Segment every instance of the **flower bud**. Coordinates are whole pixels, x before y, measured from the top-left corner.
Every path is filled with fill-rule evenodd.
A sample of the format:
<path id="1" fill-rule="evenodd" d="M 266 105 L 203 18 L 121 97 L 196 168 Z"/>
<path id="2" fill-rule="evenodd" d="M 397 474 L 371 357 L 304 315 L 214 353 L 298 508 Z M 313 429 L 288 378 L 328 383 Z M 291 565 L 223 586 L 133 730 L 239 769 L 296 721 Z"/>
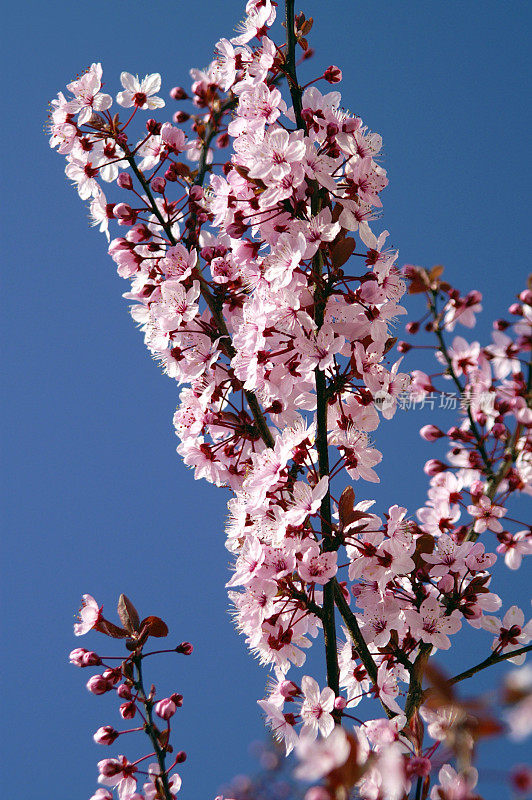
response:
<path id="1" fill-rule="evenodd" d="M 405 328 L 408 333 L 411 334 L 416 334 L 419 330 L 419 323 L 414 321 L 415 322 L 410 322 L 406 324 Z"/>
<path id="2" fill-rule="evenodd" d="M 229 136 L 227 133 L 223 133 L 218 136 L 216 140 L 216 144 L 218 148 L 222 149 L 227 147 L 229 143 Z"/>
<path id="3" fill-rule="evenodd" d="M 112 689 L 112 684 L 101 675 L 93 675 L 89 680 L 86 685 L 87 689 L 92 693 L 96 695 L 100 695 L 106 693 Z"/>
<path id="4" fill-rule="evenodd" d="M 437 426 L 430 424 L 423 426 L 420 430 L 420 436 L 427 441 L 432 442 L 436 440 L 445 436 L 445 435 Z"/>
<path id="5" fill-rule="evenodd" d="M 126 172 L 121 172 L 117 178 L 117 185 L 121 188 L 128 190 L 132 190 L 133 186 L 133 182 L 130 174 Z"/>
<path id="6" fill-rule="evenodd" d="M 190 188 L 189 197 L 191 201 L 198 202 L 203 199 L 204 195 L 203 187 L 195 185 Z"/>
<path id="7" fill-rule="evenodd" d="M 528 289 L 527 290 L 523 290 L 519 295 L 519 300 L 523 303 L 527 305 L 532 305 L 532 290 Z"/>
<path id="8" fill-rule="evenodd" d="M 444 463 L 437 459 L 431 459 L 426 462 L 424 469 L 424 473 L 431 477 L 442 472 L 446 471 L 448 468 Z"/>
<path id="9" fill-rule="evenodd" d="M 181 124 L 187 121 L 190 117 L 191 116 L 187 113 L 182 111 L 178 111 L 174 113 L 172 118 L 174 123 Z"/>
<path id="10" fill-rule="evenodd" d="M 137 212 L 132 209 L 128 204 L 124 203 L 120 203 L 115 206 L 114 211 L 114 216 L 118 221 L 119 224 L 124 225 L 135 225 L 137 218 Z"/>
<path id="11" fill-rule="evenodd" d="M 153 178 L 150 185 L 153 192 L 158 193 L 164 193 L 166 185 L 166 181 L 162 176 L 158 176 Z"/>
<path id="12" fill-rule="evenodd" d="M 337 710 L 342 710 L 347 707 L 347 702 L 345 698 L 341 696 L 339 696 L 335 698 L 334 703 L 334 708 Z"/>
<path id="13" fill-rule="evenodd" d="M 331 800 L 331 796 L 327 789 L 323 786 L 314 786 L 309 788 L 305 794 L 304 800 Z"/>
<path id="14" fill-rule="evenodd" d="M 136 712 L 136 708 L 135 701 L 131 700 L 120 705 L 119 710 L 121 715 L 123 719 L 131 719 L 135 716 Z"/>
<path id="15" fill-rule="evenodd" d="M 169 94 L 171 98 L 177 101 L 182 100 L 189 99 L 188 95 L 183 87 L 176 86 L 171 89 Z"/>
<path id="16" fill-rule="evenodd" d="M 518 316 L 522 316 L 523 314 L 523 310 L 521 305 L 517 303 L 513 303 L 509 308 L 509 312 L 514 315 Z"/>
<path id="17" fill-rule="evenodd" d="M 185 751 L 180 751 L 176 754 L 175 759 L 176 763 L 182 763 L 186 760 L 187 756 L 187 755 Z"/>
<path id="18" fill-rule="evenodd" d="M 110 682 L 113 686 L 117 684 L 122 678 L 122 673 L 121 668 L 109 668 L 104 671 L 103 676 L 106 680 Z"/>
<path id="19" fill-rule="evenodd" d="M 132 696 L 131 690 L 127 684 L 121 684 L 117 689 L 117 695 L 122 699 L 127 700 L 131 700 Z"/>
<path id="20" fill-rule="evenodd" d="M 342 72 L 337 66 L 331 65 L 324 71 L 323 77 L 326 81 L 332 84 L 340 82 L 342 79 Z"/>
<path id="21" fill-rule="evenodd" d="M 79 667 L 84 667 L 83 660 L 84 655 L 88 652 L 85 648 L 76 648 L 70 652 L 69 657 L 70 663 Z"/>
<path id="22" fill-rule="evenodd" d="M 155 708 L 155 712 L 161 719 L 168 720 L 175 714 L 176 710 L 176 704 L 169 698 L 165 698 L 156 703 Z"/>
<path id="23" fill-rule="evenodd" d="M 98 744 L 107 745 L 111 745 L 119 735 L 119 732 L 115 730 L 112 726 L 107 725 L 101 727 L 94 733 L 93 737 L 94 741 Z"/>
<path id="24" fill-rule="evenodd" d="M 181 653 L 185 655 L 190 655 L 193 651 L 193 645 L 189 642 L 182 642 L 181 644 L 176 647 L 176 652 Z"/>
<path id="25" fill-rule="evenodd" d="M 182 707 L 183 703 L 183 695 L 182 695 L 178 693 L 174 693 L 170 696 L 170 700 L 175 703 L 176 707 L 178 708 Z"/>
<path id="26" fill-rule="evenodd" d="M 153 135 L 160 135 L 162 124 L 151 118 L 146 121 L 146 128 L 147 132 Z"/>

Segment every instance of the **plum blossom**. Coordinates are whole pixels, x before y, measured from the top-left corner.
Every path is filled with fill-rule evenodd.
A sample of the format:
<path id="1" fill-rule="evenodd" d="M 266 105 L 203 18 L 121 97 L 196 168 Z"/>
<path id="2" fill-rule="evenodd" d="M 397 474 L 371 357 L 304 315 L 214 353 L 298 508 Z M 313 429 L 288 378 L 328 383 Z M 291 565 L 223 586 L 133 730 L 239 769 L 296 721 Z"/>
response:
<path id="1" fill-rule="evenodd" d="M 165 106 L 165 102 L 162 98 L 155 96 L 161 87 L 161 77 L 159 73 L 155 73 L 148 75 L 140 82 L 138 77 L 126 72 L 122 72 L 120 78 L 124 91 L 118 93 L 117 98 L 117 102 L 126 109 L 133 106 L 142 110 L 148 109 L 151 110 Z"/>
<path id="2" fill-rule="evenodd" d="M 79 622 L 74 624 L 74 634 L 77 636 L 84 635 L 90 630 L 96 627 L 102 618 L 102 607 L 99 607 L 95 599 L 89 594 L 82 595 L 82 603 L 78 615 Z"/>
<path id="3" fill-rule="evenodd" d="M 334 707 L 335 693 L 327 686 L 320 692 L 318 683 L 312 678 L 304 675 L 300 684 L 304 699 L 301 708 L 301 716 L 304 723 L 301 734 L 302 738 L 308 737 L 313 740 L 320 734 L 325 738 L 331 733 L 334 727 L 334 720 L 331 714 Z"/>

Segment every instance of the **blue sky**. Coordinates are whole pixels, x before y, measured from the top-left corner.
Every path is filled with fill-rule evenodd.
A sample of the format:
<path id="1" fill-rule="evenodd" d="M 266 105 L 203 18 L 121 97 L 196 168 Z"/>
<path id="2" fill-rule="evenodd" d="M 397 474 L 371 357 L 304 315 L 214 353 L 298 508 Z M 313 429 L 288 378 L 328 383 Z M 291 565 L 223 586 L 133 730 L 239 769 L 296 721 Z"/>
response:
<path id="1" fill-rule="evenodd" d="M 165 616 L 177 642 L 187 638 L 196 644 L 194 656 L 154 664 L 154 680 L 165 694 L 176 689 L 186 696 L 176 724 L 176 745 L 190 754 L 182 769 L 184 797 L 213 798 L 219 785 L 251 765 L 246 745 L 263 731 L 256 699 L 262 697 L 267 674 L 250 658 L 228 615 L 225 588 L 228 558 L 222 542 L 227 492 L 195 481 L 180 463 L 171 424 L 177 389 L 151 362 L 120 294 L 127 289 L 107 255 L 105 238 L 88 227 L 86 210 L 63 176 L 64 161 L 49 149 L 43 130 L 48 101 L 92 61 L 101 61 L 110 87 L 116 92 L 119 72 L 162 73 L 165 93 L 175 84 L 188 85 L 188 68 L 208 64 L 215 40 L 229 35 L 243 12 L 243 2 L 206 0 L 195 6 L 164 0 L 94 0 L 89 4 L 30 1 L 9 5 L 4 14 L 3 236 L 4 296 L 8 303 L 1 320 L 6 344 L 3 437 L 8 466 L 3 475 L 4 513 L 3 703 L 6 758 L 19 800 L 40 796 L 66 800 L 89 797 L 96 786 L 96 761 L 108 754 L 91 743 L 92 730 L 117 720 L 112 702 L 90 696 L 83 687 L 88 675 L 68 665 L 67 653 L 76 645 L 71 626 L 81 593 L 90 592 L 110 611 L 120 591 L 129 594 L 143 613 Z M 522 286 L 527 272 L 530 174 L 527 142 L 531 125 L 529 51 L 530 5 L 522 2 L 458 0 L 356 2 L 312 0 L 297 7 L 316 20 L 310 39 L 317 52 L 311 77 L 333 62 L 344 70 L 343 103 L 382 135 L 390 185 L 383 195 L 383 221 L 403 263 L 445 264 L 449 280 L 465 290 L 477 287 L 483 290 L 485 311 L 478 335 L 487 338 L 490 318 L 500 316 Z M 376 496 L 381 510 L 396 502 L 413 511 L 423 503 L 425 488 L 420 465 L 435 453 L 415 432 L 423 423 L 438 422 L 433 413 L 418 411 L 398 414 L 376 441 L 386 455 Z M 525 576 L 501 572 L 499 587 L 507 600 L 526 604 Z M 453 658 L 457 669 L 471 665 L 484 655 L 465 637 Z M 523 760 L 524 748 L 490 746 L 501 770 L 508 759 Z M 487 800 L 499 798 L 506 789 L 490 779 L 483 787 Z M 373 488 L 357 486 L 359 500 Z"/>

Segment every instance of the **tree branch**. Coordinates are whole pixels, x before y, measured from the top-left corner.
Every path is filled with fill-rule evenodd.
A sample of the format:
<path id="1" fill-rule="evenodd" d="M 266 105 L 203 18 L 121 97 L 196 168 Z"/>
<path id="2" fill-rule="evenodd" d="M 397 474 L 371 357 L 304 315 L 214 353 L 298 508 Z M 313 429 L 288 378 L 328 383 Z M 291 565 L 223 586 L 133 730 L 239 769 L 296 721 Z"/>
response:
<path id="1" fill-rule="evenodd" d="M 526 653 L 532 651 L 532 644 L 528 645 L 513 651 L 501 654 L 493 654 L 478 664 L 449 679 L 448 683 L 453 685 L 472 676 L 478 672 L 492 665 L 505 661 L 509 659 Z"/>

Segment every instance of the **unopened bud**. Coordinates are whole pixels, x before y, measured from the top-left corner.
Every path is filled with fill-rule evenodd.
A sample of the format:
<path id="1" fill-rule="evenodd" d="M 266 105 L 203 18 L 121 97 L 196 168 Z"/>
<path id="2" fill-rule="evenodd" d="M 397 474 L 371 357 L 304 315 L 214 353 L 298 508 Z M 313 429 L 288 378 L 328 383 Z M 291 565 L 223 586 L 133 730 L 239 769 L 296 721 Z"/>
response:
<path id="1" fill-rule="evenodd" d="M 169 93 L 171 98 L 177 101 L 182 100 L 190 98 L 184 89 L 184 88 L 177 86 L 171 89 Z"/>
<path id="2" fill-rule="evenodd" d="M 523 303 L 527 305 L 532 305 L 532 290 L 526 289 L 528 290 L 523 290 L 519 295 L 519 300 Z"/>
<path id="3" fill-rule="evenodd" d="M 169 698 L 165 698 L 158 702 L 155 706 L 155 712 L 161 719 L 168 720 L 175 714 L 176 710 L 176 704 Z"/>
<path id="4" fill-rule="evenodd" d="M 513 303 L 509 308 L 509 312 L 514 315 L 518 316 L 522 316 L 523 314 L 523 310 L 521 305 L 517 303 Z"/>
<path id="5" fill-rule="evenodd" d="M 342 72 L 337 66 L 331 65 L 324 71 L 323 77 L 326 81 L 332 84 L 340 82 L 342 79 Z"/>
<path id="6" fill-rule="evenodd" d="M 227 147 L 229 143 L 229 137 L 228 133 L 223 133 L 218 136 L 216 140 L 216 144 L 218 148 L 222 149 Z"/>
<path id="7" fill-rule="evenodd" d="M 420 436 L 427 441 L 431 442 L 436 440 L 445 436 L 445 434 L 436 426 L 432 424 L 424 425 L 420 430 Z"/>
<path id="8" fill-rule="evenodd" d="M 341 696 L 339 696 L 335 698 L 334 703 L 334 708 L 337 710 L 342 710 L 347 707 L 347 702 L 345 698 Z"/>
<path id="9" fill-rule="evenodd" d="M 305 792 L 304 800 L 331 800 L 331 796 L 328 790 L 323 786 L 313 786 Z"/>
<path id="10" fill-rule="evenodd" d="M 87 689 L 92 693 L 96 695 L 100 695 L 106 693 L 112 689 L 112 684 L 101 675 L 93 675 L 89 680 L 86 685 Z"/>
<path id="11" fill-rule="evenodd" d="M 107 745 L 111 745 L 116 739 L 119 736 L 119 732 L 115 730 L 112 726 L 107 725 L 101 727 L 94 733 L 93 737 L 94 741 L 98 744 Z"/>
<path id="12" fill-rule="evenodd" d="M 120 705 L 119 710 L 121 715 L 123 719 L 131 719 L 135 716 L 136 712 L 136 708 L 135 701 L 131 700 Z"/>
<path id="13" fill-rule="evenodd" d="M 127 684 L 121 684 L 117 689 L 117 695 L 122 699 L 127 700 L 131 700 L 132 696 L 131 690 Z"/>
<path id="14" fill-rule="evenodd" d="M 442 472 L 446 471 L 448 468 L 444 463 L 437 459 L 431 459 L 426 462 L 424 468 L 424 472 L 429 476 L 433 476 Z"/>
<path id="15" fill-rule="evenodd" d="M 187 113 L 182 111 L 178 111 L 174 113 L 172 118 L 175 123 L 180 124 L 184 123 L 185 122 L 190 118 L 190 114 Z"/>
<path id="16" fill-rule="evenodd" d="M 163 194 L 166 186 L 166 180 L 162 177 L 158 176 L 153 178 L 150 184 L 152 191 Z"/>
<path id="17" fill-rule="evenodd" d="M 182 642 L 181 644 L 176 647 L 176 652 L 181 653 L 185 655 L 190 655 L 193 651 L 193 645 L 189 642 Z"/>
<path id="18" fill-rule="evenodd" d="M 128 190 L 131 190 L 133 187 L 133 182 L 130 174 L 126 172 L 121 172 L 117 178 L 117 185 L 121 188 Z"/>
<path id="19" fill-rule="evenodd" d="M 155 135 L 159 135 L 161 130 L 161 124 L 151 117 L 146 123 L 146 129 L 150 134 Z"/>
<path id="20" fill-rule="evenodd" d="M 410 334 L 414 334 L 418 332 L 419 330 L 419 323 L 417 322 L 408 322 L 405 327 L 406 331 Z"/>
<path id="21" fill-rule="evenodd" d="M 176 763 L 182 763 L 186 761 L 187 755 L 185 751 L 180 751 L 176 754 L 175 759 Z"/>
<path id="22" fill-rule="evenodd" d="M 406 353 L 413 347 L 405 341 L 401 341 L 397 343 L 397 351 L 400 353 Z"/>

